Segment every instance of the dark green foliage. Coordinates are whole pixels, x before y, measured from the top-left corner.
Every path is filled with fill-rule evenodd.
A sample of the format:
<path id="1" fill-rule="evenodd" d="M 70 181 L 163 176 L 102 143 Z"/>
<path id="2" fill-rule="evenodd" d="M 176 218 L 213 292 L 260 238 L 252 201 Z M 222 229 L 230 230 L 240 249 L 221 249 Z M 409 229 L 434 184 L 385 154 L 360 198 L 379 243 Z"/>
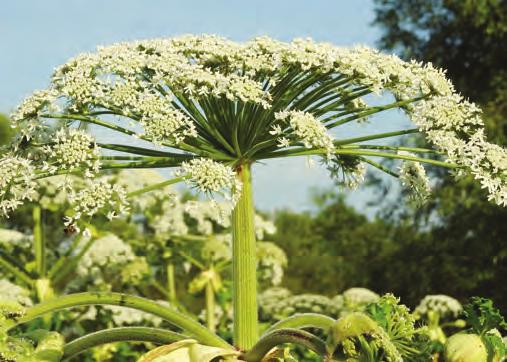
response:
<path id="1" fill-rule="evenodd" d="M 389 247 L 390 241 L 388 237 L 390 230 L 390 226 L 380 220 L 370 221 L 363 215 L 351 207 L 347 206 L 342 195 L 326 193 L 317 196 L 318 211 L 314 214 L 306 213 L 299 214 L 286 210 L 278 211 L 275 216 L 275 220 L 278 230 L 273 240 L 287 253 L 289 262 L 288 269 L 284 278 L 284 285 L 295 293 L 317 293 L 333 296 L 350 287 L 359 286 L 371 287 L 378 291 L 377 278 L 363 262 L 368 259 L 368 266 L 378 265 L 380 255 L 385 247 Z"/>
<path id="2" fill-rule="evenodd" d="M 471 328 L 471 331 L 480 335 L 484 334 L 492 329 L 507 329 L 507 324 L 503 317 L 498 309 L 494 307 L 492 300 L 479 297 L 473 297 L 469 304 L 465 305 L 464 312 L 467 323 Z"/>

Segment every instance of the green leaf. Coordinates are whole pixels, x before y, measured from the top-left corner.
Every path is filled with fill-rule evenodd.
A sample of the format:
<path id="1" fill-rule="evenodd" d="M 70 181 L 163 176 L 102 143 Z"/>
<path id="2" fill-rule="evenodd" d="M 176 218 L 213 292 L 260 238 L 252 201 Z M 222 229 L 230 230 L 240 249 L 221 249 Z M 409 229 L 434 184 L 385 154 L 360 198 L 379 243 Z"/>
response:
<path id="1" fill-rule="evenodd" d="M 504 319 L 499 310 L 493 306 L 493 302 L 489 299 L 478 297 L 472 297 L 470 303 L 464 306 L 464 312 L 467 323 L 471 326 L 471 330 L 481 336 L 493 329 L 499 328 L 500 329 L 507 329 L 507 324 Z"/>
<path id="2" fill-rule="evenodd" d="M 485 334 L 482 339 L 487 349 L 488 353 L 488 362 L 496 362 L 503 361 L 507 353 L 507 348 L 505 343 L 497 329 L 492 329 Z"/>

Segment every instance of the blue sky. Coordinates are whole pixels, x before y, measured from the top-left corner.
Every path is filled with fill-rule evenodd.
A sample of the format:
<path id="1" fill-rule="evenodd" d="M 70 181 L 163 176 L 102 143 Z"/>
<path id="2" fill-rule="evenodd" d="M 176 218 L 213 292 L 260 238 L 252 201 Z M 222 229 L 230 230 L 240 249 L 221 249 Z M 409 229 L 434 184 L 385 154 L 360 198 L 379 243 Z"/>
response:
<path id="1" fill-rule="evenodd" d="M 344 46 L 358 44 L 374 45 L 380 34 L 379 29 L 369 26 L 374 16 L 372 0 L 263 0 L 249 1 L 215 0 L 211 1 L 201 0 L 171 1 L 165 0 L 17 0 L 2 2 L 0 12 L 0 112 L 9 112 L 26 96 L 36 89 L 45 87 L 53 68 L 80 52 L 93 50 L 98 45 L 104 45 L 115 42 L 157 37 L 168 37 L 188 33 L 214 33 L 240 41 L 259 35 L 268 35 L 275 38 L 288 41 L 296 37 L 307 37 Z M 301 210 L 311 208 L 309 189 L 317 187 L 333 187 L 325 171 L 318 168 L 306 168 L 304 159 L 296 160 L 288 159 L 257 166 L 255 170 L 255 197 L 259 208 L 266 210 L 285 207 Z M 356 191 L 348 199 L 365 211 L 368 192 Z M 397 121 L 392 124 L 393 128 L 400 125 L 399 115 L 394 114 Z M 350 129 L 350 135 L 358 130 Z"/>

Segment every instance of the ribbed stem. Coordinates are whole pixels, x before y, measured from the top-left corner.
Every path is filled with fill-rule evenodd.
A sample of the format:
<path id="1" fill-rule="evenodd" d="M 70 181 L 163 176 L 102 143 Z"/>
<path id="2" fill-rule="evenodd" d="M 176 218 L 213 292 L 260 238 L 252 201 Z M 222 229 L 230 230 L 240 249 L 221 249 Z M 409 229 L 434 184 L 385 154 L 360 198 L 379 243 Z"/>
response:
<path id="1" fill-rule="evenodd" d="M 232 215 L 233 255 L 233 295 L 234 317 L 234 345 L 242 350 L 250 349 L 256 342 L 258 338 L 258 328 L 256 274 L 256 245 L 254 229 L 254 210 L 250 168 L 250 164 L 243 164 L 237 168 L 237 176 L 241 181 L 243 185 L 241 197 L 237 203 Z"/>
<path id="2" fill-rule="evenodd" d="M 206 323 L 207 327 L 210 331 L 215 332 L 215 297 L 213 285 L 211 281 L 208 281 L 206 285 L 205 293 L 206 305 Z"/>

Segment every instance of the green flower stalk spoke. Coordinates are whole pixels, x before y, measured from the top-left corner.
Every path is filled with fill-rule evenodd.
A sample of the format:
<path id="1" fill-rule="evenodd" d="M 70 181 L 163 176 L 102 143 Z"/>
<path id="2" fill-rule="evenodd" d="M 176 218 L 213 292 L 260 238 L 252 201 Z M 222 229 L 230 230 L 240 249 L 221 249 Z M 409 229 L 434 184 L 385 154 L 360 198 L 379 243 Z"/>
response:
<path id="1" fill-rule="evenodd" d="M 371 149 L 378 150 L 397 151 L 395 152 L 402 151 L 418 153 L 439 154 L 443 153 L 433 149 L 414 147 L 392 146 L 381 145 L 360 144 L 356 145 L 345 145 L 340 148 L 347 149 L 358 149 L 362 150 Z"/>
<path id="2" fill-rule="evenodd" d="M 351 144 L 355 143 L 386 138 L 401 136 L 409 134 L 413 134 L 422 132 L 419 129 L 415 128 L 414 129 L 410 129 L 398 131 L 382 133 L 371 135 L 358 137 L 347 139 L 338 140 L 334 142 L 334 146 L 339 146 Z"/>
<path id="3" fill-rule="evenodd" d="M 119 342 L 149 342 L 160 345 L 172 343 L 190 338 L 181 334 L 158 328 L 142 327 L 118 327 L 104 330 L 92 333 L 76 339 L 66 344 L 64 348 L 64 359 L 68 359 L 77 355 L 91 348 L 110 343 Z"/>
<path id="4" fill-rule="evenodd" d="M 365 157 L 361 157 L 360 159 L 365 162 L 374 167 L 393 177 L 398 178 L 399 178 L 400 175 L 381 164 Z"/>
<path id="5" fill-rule="evenodd" d="M 424 95 L 410 99 L 395 102 L 381 106 L 371 107 L 364 110 L 363 111 L 345 118 L 326 125 L 327 129 L 331 129 L 349 122 L 356 120 L 378 113 L 388 110 L 409 105 L 418 101 L 428 98 L 429 94 L 428 95 Z"/>
<path id="6" fill-rule="evenodd" d="M 180 177 L 179 177 L 162 182 L 157 184 L 151 185 L 146 187 L 129 193 L 127 196 L 131 198 L 149 192 L 166 187 L 170 185 L 178 183 L 183 181 L 187 178 L 184 176 Z"/>
<path id="7" fill-rule="evenodd" d="M 102 148 L 116 151 L 146 156 L 163 157 L 181 158 L 183 160 L 191 158 L 192 156 L 184 154 L 179 154 L 172 152 L 168 152 L 160 151 L 138 147 L 131 146 L 118 144 L 111 144 L 97 143 L 98 146 Z"/>
<path id="8" fill-rule="evenodd" d="M 271 349 L 279 345 L 287 343 L 291 343 L 303 346 L 311 350 L 321 356 L 326 356 L 327 354 L 326 346 L 325 342 L 311 333 L 301 330 L 289 328 L 275 330 L 265 335 L 246 353 L 241 357 L 248 362 L 258 362 L 262 360 Z"/>
<path id="9" fill-rule="evenodd" d="M 341 155 L 364 156 L 368 156 L 386 158 L 406 160 L 425 163 L 451 169 L 459 168 L 459 166 L 455 164 L 431 159 L 418 157 L 404 154 L 400 154 L 381 152 L 364 150 L 346 149 L 343 148 L 334 150 L 334 154 Z M 321 149 L 309 150 L 301 148 L 295 148 L 287 151 L 279 151 L 269 154 L 264 157 L 266 159 L 281 157 L 312 156 L 310 155 L 325 155 L 326 151 Z"/>
<path id="10" fill-rule="evenodd" d="M 314 313 L 302 313 L 300 314 L 296 314 L 280 321 L 271 326 L 262 336 L 265 336 L 276 330 L 288 328 L 294 329 L 313 328 L 317 328 L 326 331 L 332 326 L 335 321 L 334 319 L 325 315 Z"/>
<path id="11" fill-rule="evenodd" d="M 40 116 L 43 118 L 55 119 L 68 120 L 76 120 L 93 124 L 113 130 L 130 136 L 135 135 L 134 131 L 109 123 L 97 118 L 88 117 L 83 115 L 73 114 L 44 114 Z"/>
<path id="12" fill-rule="evenodd" d="M 19 318 L 13 326 L 28 322 L 47 313 L 53 313 L 61 310 L 79 306 L 98 305 L 113 305 L 132 308 L 157 316 L 182 329 L 200 342 L 207 345 L 226 348 L 232 348 L 229 344 L 219 337 L 191 318 L 177 311 L 153 301 L 140 297 L 117 293 L 87 292 L 63 296 L 34 306 L 26 310 L 26 314 Z"/>
<path id="13" fill-rule="evenodd" d="M 250 164 L 243 164 L 237 168 L 237 176 L 243 184 L 242 192 L 233 212 L 232 219 L 233 247 L 233 275 L 234 341 L 235 346 L 243 350 L 247 350 L 254 345 L 258 338 L 257 293 L 256 248 L 254 221 L 254 215 Z"/>

